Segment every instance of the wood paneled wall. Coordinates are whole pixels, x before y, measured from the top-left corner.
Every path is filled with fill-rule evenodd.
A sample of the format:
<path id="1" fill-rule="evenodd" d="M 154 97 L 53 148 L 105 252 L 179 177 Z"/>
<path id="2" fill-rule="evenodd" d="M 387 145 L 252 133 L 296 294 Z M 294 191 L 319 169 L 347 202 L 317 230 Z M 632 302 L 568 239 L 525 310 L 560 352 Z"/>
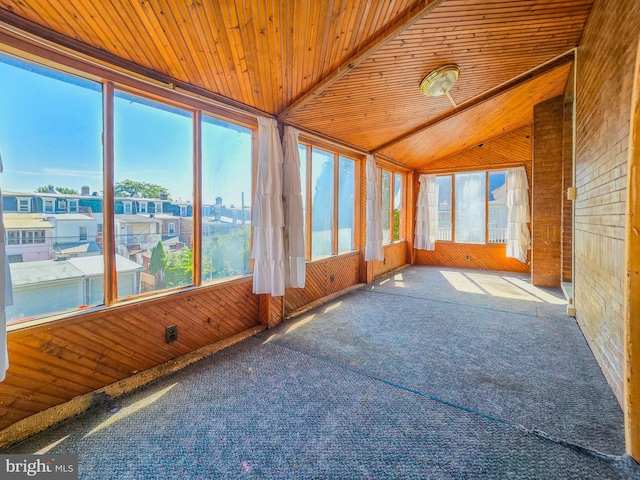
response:
<path id="1" fill-rule="evenodd" d="M 5 381 L 0 384 L 0 430 L 24 418 L 140 372 L 159 365 L 258 325 L 259 311 L 258 297 L 251 292 L 253 282 L 248 278 L 217 286 L 207 287 L 140 301 L 108 309 L 85 313 L 77 316 L 10 331 L 8 337 L 10 367 Z M 170 344 L 165 342 L 165 326 L 178 326 L 178 339 Z"/>
<path id="2" fill-rule="evenodd" d="M 373 261 L 372 264 L 374 278 L 377 278 L 393 270 L 409 263 L 408 258 L 407 243 L 403 241 L 401 242 L 397 242 L 392 244 L 384 245 L 383 249 L 385 261 Z"/>
<path id="3" fill-rule="evenodd" d="M 416 263 L 420 264 L 441 266 L 463 268 L 471 268 L 491 270 L 521 272 L 525 273 L 529 272 L 529 265 L 521 262 L 515 259 L 506 257 L 506 245 L 502 244 L 475 245 L 473 244 L 458 244 L 450 242 L 436 242 L 435 251 L 416 250 Z"/>
<path id="4" fill-rule="evenodd" d="M 301 289 L 286 288 L 284 300 L 284 314 L 287 316 L 314 301 L 342 290 L 359 282 L 360 278 L 360 252 L 353 253 L 307 263 L 305 288 Z"/>
<path id="5" fill-rule="evenodd" d="M 509 133 L 481 143 L 473 147 L 429 164 L 429 169 L 421 171 L 415 176 L 414 187 L 414 205 L 419 191 L 418 178 L 421 173 L 447 173 L 485 169 L 497 169 L 524 166 L 526 170 L 530 188 L 532 184 L 532 129 L 529 125 Z M 415 263 L 421 264 L 467 268 L 475 268 L 505 271 L 530 272 L 529 265 L 507 257 L 505 245 L 490 245 L 457 244 L 450 242 L 437 242 L 435 251 L 415 250 Z M 531 187 L 529 191 L 531 200 Z"/>
<path id="6" fill-rule="evenodd" d="M 640 32 L 640 3 L 636 0 L 622 0 L 615 2 L 596 0 L 578 50 L 576 97 L 577 116 L 576 147 L 576 176 L 577 198 L 575 202 L 574 267 L 573 277 L 576 318 L 604 373 L 621 404 L 624 390 L 624 359 L 623 316 L 625 269 L 624 263 L 627 190 L 627 168 L 634 68 L 638 39 Z"/>

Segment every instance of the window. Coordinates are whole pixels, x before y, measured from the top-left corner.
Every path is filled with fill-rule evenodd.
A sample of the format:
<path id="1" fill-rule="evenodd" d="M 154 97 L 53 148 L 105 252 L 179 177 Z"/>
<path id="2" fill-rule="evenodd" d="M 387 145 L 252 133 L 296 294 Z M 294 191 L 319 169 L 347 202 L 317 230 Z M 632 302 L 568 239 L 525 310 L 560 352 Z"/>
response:
<path id="1" fill-rule="evenodd" d="M 489 172 L 488 206 L 489 210 L 488 227 L 488 243 L 506 243 L 507 214 L 506 193 L 506 172 Z"/>
<path id="2" fill-rule="evenodd" d="M 20 239 L 21 235 L 20 231 L 13 231 L 9 230 L 8 232 L 7 230 L 7 244 L 10 245 L 17 245 L 21 243 Z"/>
<path id="3" fill-rule="evenodd" d="M 438 226 L 437 239 L 443 241 L 449 241 L 453 240 L 458 243 L 473 243 L 477 244 L 494 243 L 506 243 L 507 210 L 506 201 L 506 187 L 505 183 L 506 175 L 505 171 L 475 171 L 436 176 L 436 181 L 438 189 Z"/>
<path id="4" fill-rule="evenodd" d="M 115 194 L 120 197 L 126 196 L 160 199 L 161 194 L 168 194 L 173 198 L 182 202 L 193 201 L 193 124 L 191 112 L 139 96 L 116 90 L 114 94 L 114 162 Z M 126 218 L 127 235 L 115 237 L 117 254 L 125 258 L 134 258 L 140 269 L 142 293 L 189 285 L 193 283 L 193 269 L 192 244 L 186 244 L 174 252 L 166 252 L 162 242 L 164 232 L 158 233 L 156 224 L 160 221 L 141 215 L 139 219 Z M 122 279 L 118 276 L 118 299 L 137 294 L 130 279 Z M 131 213 L 133 200 L 125 200 L 124 213 Z"/>
<path id="5" fill-rule="evenodd" d="M 404 240 L 403 231 L 403 220 L 402 216 L 403 194 L 403 175 L 396 172 L 394 175 L 394 198 L 393 221 L 393 241 Z"/>
<path id="6" fill-rule="evenodd" d="M 438 193 L 438 207 L 437 232 L 436 239 L 443 241 L 452 241 L 452 227 L 453 223 L 452 208 L 452 175 L 447 175 L 445 176 L 436 176 L 436 182 Z"/>
<path id="7" fill-rule="evenodd" d="M 0 53 L 0 140 L 5 170 L 2 179 L 4 189 L 27 194 L 39 190 L 49 191 L 49 185 L 79 191 L 83 185 L 103 185 L 102 132 L 102 84 Z M 14 246 L 10 253 L 13 259 L 21 258 L 22 262 L 10 263 L 14 281 L 13 290 L 14 303 L 6 309 L 8 323 L 75 310 L 80 306 L 95 305 L 103 302 L 103 293 L 89 297 L 88 277 L 70 273 L 81 271 L 82 267 L 73 268 L 66 262 L 56 262 L 45 237 L 45 230 L 35 228 L 7 232 L 8 244 Z M 70 212 L 78 212 L 78 201 L 51 197 L 43 199 L 43 211 L 47 213 L 66 212 L 68 203 Z M 51 243 L 73 242 L 74 233 L 62 215 L 57 220 L 58 238 Z M 24 195 L 18 202 L 18 212 L 31 212 L 31 195 Z M 19 163 L 25 158 L 29 159 L 28 168 Z M 102 280 L 102 272 L 96 272 L 93 277 Z M 47 273 L 45 281 L 39 273 L 46 269 Z M 76 258 L 68 261 L 80 261 L 95 260 Z M 91 254 L 101 256 L 101 250 Z M 103 265 L 102 259 L 95 264 Z"/>
<path id="8" fill-rule="evenodd" d="M 391 217 L 391 183 L 392 173 L 386 170 L 382 170 L 382 179 L 381 183 L 382 193 L 381 202 L 382 208 L 381 207 L 383 238 L 383 243 L 390 243 L 392 240 L 391 231 L 391 224 L 392 226 Z"/>
<path id="9" fill-rule="evenodd" d="M 30 199 L 18 199 L 18 211 L 21 212 L 29 212 L 31 211 L 30 204 Z"/>
<path id="10" fill-rule="evenodd" d="M 404 240 L 403 227 L 403 190 L 404 174 L 383 169 L 381 171 L 381 206 L 383 237 L 383 243 L 390 243 L 395 241 Z"/>
<path id="11" fill-rule="evenodd" d="M 251 209 L 253 190 L 255 119 L 237 112 L 230 115 L 232 122 L 199 111 L 203 102 L 168 93 L 166 100 L 154 100 L 120 90 L 117 80 L 111 97 L 114 107 L 113 124 L 104 123 L 102 84 L 0 52 L 0 143 L 6 168 L 2 185 L 7 191 L 21 192 L 14 202 L 5 202 L 12 212 L 28 213 L 34 210 L 57 214 L 53 222 L 42 221 L 30 229 L 7 228 L 7 242 L 13 277 L 21 282 L 13 285 L 14 304 L 7 309 L 9 322 L 46 316 L 104 303 L 105 274 L 100 270 L 105 261 L 86 256 L 102 256 L 105 243 L 111 245 L 109 254 L 115 259 L 115 279 L 109 271 L 105 276 L 117 286 L 115 301 L 144 293 L 191 285 L 194 281 L 194 265 L 200 268 L 205 281 L 250 273 Z M 198 197 L 203 199 L 202 238 L 193 238 L 194 192 L 194 153 L 202 150 L 203 183 Z M 104 218 L 102 193 L 97 191 L 90 195 L 91 185 L 105 185 L 105 190 L 114 192 L 113 218 Z M 102 134 L 114 139 L 114 165 L 103 159 Z M 198 151 L 193 146 L 196 112 L 203 113 Z M 77 257 L 75 241 L 86 242 L 95 238 L 97 243 Z M 113 237 L 104 237 L 103 222 L 113 221 Z M 202 258 L 193 259 L 193 243 L 199 242 Z M 88 213 L 81 226 L 69 214 Z M 172 223 L 155 217 L 164 211 L 176 219 Z M 54 187 L 61 195 L 37 195 L 35 204 L 33 192 L 50 192 Z M 113 166 L 114 178 L 103 179 L 103 170 Z M 31 160 L 27 171 L 18 164 L 23 157 Z M 227 115 L 222 108 L 210 106 L 215 115 Z M 37 273 L 46 267 L 48 281 L 43 281 Z M 55 256 L 69 258 L 64 263 L 51 260 Z M 135 86 L 137 92 L 144 92 L 145 84 Z M 59 237 L 49 239 L 54 230 Z"/>
<path id="12" fill-rule="evenodd" d="M 355 210 L 356 162 L 343 156 L 339 156 L 339 167 L 338 204 L 338 253 L 346 253 L 355 250 Z"/>
<path id="13" fill-rule="evenodd" d="M 338 254 L 351 252 L 357 248 L 355 235 L 356 215 L 356 160 L 326 149 L 305 143 L 299 144 L 300 164 L 300 173 L 303 202 L 303 213 L 305 225 L 305 240 L 307 244 L 307 260 L 315 260 Z"/>
<path id="14" fill-rule="evenodd" d="M 211 215 L 202 218 L 202 260 L 201 269 L 203 281 L 210 281 L 250 273 L 251 230 L 252 176 L 252 144 L 253 132 L 248 128 L 218 119 L 204 114 L 202 120 L 202 192 L 203 204 L 215 207 L 208 210 Z"/>
<path id="15" fill-rule="evenodd" d="M 334 192 L 334 155 L 329 152 L 313 148 L 311 158 L 311 185 L 312 199 L 311 222 L 311 237 L 312 259 L 324 258 L 333 254 L 333 239 L 334 217 L 333 202 Z"/>
<path id="16" fill-rule="evenodd" d="M 7 255 L 9 263 L 21 263 L 23 262 L 23 258 L 22 254 L 16 254 L 14 255 Z"/>
<path id="17" fill-rule="evenodd" d="M 34 233 L 34 243 L 38 244 L 42 244 L 45 243 L 45 231 L 43 230 L 35 230 Z"/>

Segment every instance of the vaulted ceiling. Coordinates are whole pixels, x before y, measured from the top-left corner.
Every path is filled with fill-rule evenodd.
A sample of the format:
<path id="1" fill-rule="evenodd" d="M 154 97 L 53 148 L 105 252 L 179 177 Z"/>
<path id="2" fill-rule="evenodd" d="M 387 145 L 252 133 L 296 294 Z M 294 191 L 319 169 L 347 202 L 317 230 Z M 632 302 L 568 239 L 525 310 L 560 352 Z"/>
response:
<path id="1" fill-rule="evenodd" d="M 277 117 L 282 122 L 376 153 L 414 169 L 425 168 L 429 162 L 532 123 L 534 104 L 563 93 L 573 60 L 572 49 L 577 46 L 594 0 L 103 0 L 0 0 L 0 21 L 142 74 L 210 93 L 213 97 Z M 456 107 L 445 97 L 424 97 L 418 87 L 423 77 L 439 66 L 452 63 L 460 66 L 460 78 L 451 91 Z"/>

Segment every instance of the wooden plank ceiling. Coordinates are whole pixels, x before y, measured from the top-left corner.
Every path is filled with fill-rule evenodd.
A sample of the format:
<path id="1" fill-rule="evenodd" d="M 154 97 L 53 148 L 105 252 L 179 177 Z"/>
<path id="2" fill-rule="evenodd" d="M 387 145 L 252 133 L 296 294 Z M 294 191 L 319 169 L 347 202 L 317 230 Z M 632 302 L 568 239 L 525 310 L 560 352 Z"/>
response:
<path id="1" fill-rule="evenodd" d="M 544 66 L 576 47 L 594 0 L 105 0 L 0 0 L 0 21 L 54 41 L 87 51 L 106 61 L 132 62 L 144 73 L 152 72 L 154 77 L 191 85 L 276 117 L 282 121 L 387 157 L 413 169 L 422 168 L 428 163 L 496 135 L 532 123 L 532 105 L 563 92 L 569 70 L 566 59 Z M 461 66 L 460 78 L 451 93 L 459 107 L 454 108 L 445 97 L 424 97 L 419 90 L 420 80 L 433 69 L 452 62 Z"/>

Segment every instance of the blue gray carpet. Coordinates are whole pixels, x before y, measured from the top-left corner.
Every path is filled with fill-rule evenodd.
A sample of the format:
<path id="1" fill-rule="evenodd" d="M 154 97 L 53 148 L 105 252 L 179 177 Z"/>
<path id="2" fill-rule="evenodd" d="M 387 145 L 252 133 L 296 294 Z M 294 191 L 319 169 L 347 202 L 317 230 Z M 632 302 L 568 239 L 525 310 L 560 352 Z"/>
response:
<path id="1" fill-rule="evenodd" d="M 640 468 L 624 455 L 622 413 L 574 320 L 565 315 L 559 292 L 530 289 L 516 275 L 480 272 L 410 267 L 210 357 L 135 392 L 50 429 L 1 453 L 78 453 L 81 479 L 335 478 L 340 479 L 428 478 L 609 479 L 640 478 Z"/>

